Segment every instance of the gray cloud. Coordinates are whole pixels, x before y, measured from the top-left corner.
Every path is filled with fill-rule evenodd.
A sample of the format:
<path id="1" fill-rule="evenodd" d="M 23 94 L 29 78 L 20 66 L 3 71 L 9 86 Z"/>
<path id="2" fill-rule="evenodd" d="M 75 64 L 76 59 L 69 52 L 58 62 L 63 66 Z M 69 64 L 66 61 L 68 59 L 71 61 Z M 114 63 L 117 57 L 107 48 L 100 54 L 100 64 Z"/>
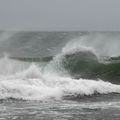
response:
<path id="1" fill-rule="evenodd" d="M 0 29 L 16 29 L 41 30 L 99 30 L 120 30 L 120 17 L 119 13 L 120 9 L 119 4 L 120 6 L 120 0 L 0 0 Z"/>

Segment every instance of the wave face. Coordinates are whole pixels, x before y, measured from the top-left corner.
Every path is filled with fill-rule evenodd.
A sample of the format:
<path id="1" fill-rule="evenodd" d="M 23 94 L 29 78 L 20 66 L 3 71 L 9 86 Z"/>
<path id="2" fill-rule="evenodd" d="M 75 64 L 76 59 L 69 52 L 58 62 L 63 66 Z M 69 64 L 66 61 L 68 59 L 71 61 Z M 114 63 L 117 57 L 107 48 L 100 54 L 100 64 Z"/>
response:
<path id="1" fill-rule="evenodd" d="M 79 80 L 79 78 L 94 79 L 101 79 L 107 81 L 109 81 L 113 83 L 120 83 L 119 81 L 120 79 L 120 61 L 119 57 L 111 58 L 112 57 L 108 58 L 97 58 L 97 56 L 91 52 L 89 51 L 77 51 L 77 52 L 70 54 L 65 54 L 63 58 L 62 57 L 62 62 L 63 66 L 74 78 L 78 78 Z"/>
<path id="2" fill-rule="evenodd" d="M 0 32 L 1 39 L 0 43 L 0 53 L 1 57 L 0 62 L 0 99 L 6 99 L 10 98 L 28 100 L 37 100 L 60 99 L 64 99 L 68 97 L 74 98 L 78 96 L 101 94 L 120 93 L 120 87 L 119 83 L 120 77 L 120 58 L 119 47 L 120 43 L 119 41 L 120 37 L 119 33 L 102 33 L 98 32 L 94 33 L 82 32 L 38 32 Z"/>

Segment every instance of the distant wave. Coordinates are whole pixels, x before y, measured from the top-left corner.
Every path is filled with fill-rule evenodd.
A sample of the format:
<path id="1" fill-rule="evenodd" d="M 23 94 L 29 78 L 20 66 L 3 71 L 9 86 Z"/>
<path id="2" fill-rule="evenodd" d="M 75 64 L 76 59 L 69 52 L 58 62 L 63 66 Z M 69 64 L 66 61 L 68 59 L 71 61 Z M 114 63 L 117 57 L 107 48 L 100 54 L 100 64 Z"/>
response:
<path id="1" fill-rule="evenodd" d="M 25 62 L 50 62 L 53 58 L 53 56 L 49 56 L 45 57 L 9 57 L 10 59 L 17 60 Z"/>

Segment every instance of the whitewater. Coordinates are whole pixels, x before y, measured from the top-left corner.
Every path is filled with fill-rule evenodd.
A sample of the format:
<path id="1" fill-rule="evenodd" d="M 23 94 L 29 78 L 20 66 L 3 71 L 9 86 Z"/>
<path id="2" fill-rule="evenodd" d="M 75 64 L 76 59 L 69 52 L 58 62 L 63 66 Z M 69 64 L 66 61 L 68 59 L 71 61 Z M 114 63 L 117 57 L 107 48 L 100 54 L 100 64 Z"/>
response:
<path id="1" fill-rule="evenodd" d="M 61 117 L 58 119 L 73 119 L 74 115 L 76 119 L 81 119 L 83 118 L 92 120 L 93 113 L 95 115 L 95 119 L 100 117 L 102 113 L 103 116 L 103 110 L 105 113 L 105 109 L 110 109 L 107 114 L 113 112 L 113 117 L 107 117 L 112 119 L 115 118 L 114 113 L 117 108 L 117 113 L 119 113 L 120 103 L 119 104 L 120 86 L 119 82 L 120 76 L 120 58 L 119 60 L 120 52 L 119 54 L 120 46 L 119 48 L 120 42 L 119 41 L 120 37 L 119 33 L 114 33 L 108 32 L 104 33 L 100 32 L 60 32 L 6 32 L 2 31 L 0 34 L 0 92 L 1 108 L 5 105 L 6 109 L 2 110 L 8 112 L 9 105 L 7 107 L 6 104 L 10 104 L 11 107 L 14 112 L 13 108 L 15 104 L 17 111 L 23 109 L 18 105 L 24 106 L 26 111 L 26 105 L 23 105 L 26 103 L 34 113 L 30 115 L 32 118 L 27 117 L 26 115 L 22 118 L 17 114 L 6 115 L 5 120 L 9 116 L 13 119 L 33 119 L 33 114 L 36 115 L 39 110 L 44 112 L 47 118 L 53 119 L 56 115 Z M 59 110 L 64 111 L 62 110 L 67 108 L 68 112 L 62 116 L 62 114 Z M 52 114 L 45 112 L 46 108 L 47 109 L 52 112 Z M 41 118 L 45 118 L 43 113 L 39 113 L 43 115 L 42 117 L 39 116 L 37 119 Z M 71 114 L 70 109 L 73 109 L 73 117 Z M 53 112 L 54 107 L 57 107 L 55 111 L 59 113 Z M 45 110 L 38 109 L 38 105 Z M 80 116 L 78 115 L 78 111 L 80 112 Z M 11 105 L 11 104 L 15 103 L 12 107 Z M 60 106 L 64 106 L 61 109 Z M 86 117 L 83 115 L 89 115 Z M 3 116 L 2 111 L 1 116 Z"/>

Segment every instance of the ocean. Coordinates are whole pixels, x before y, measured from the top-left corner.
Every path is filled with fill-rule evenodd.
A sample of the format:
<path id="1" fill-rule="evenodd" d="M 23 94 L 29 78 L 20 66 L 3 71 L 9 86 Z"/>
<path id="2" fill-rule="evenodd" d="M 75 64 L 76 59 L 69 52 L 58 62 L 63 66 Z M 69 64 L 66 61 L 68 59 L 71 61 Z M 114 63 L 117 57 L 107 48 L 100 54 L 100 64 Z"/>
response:
<path id="1" fill-rule="evenodd" d="M 119 120 L 120 118 L 120 32 L 87 32 L 71 31 L 65 32 L 33 31 L 1 31 L 0 34 L 0 120 Z"/>

